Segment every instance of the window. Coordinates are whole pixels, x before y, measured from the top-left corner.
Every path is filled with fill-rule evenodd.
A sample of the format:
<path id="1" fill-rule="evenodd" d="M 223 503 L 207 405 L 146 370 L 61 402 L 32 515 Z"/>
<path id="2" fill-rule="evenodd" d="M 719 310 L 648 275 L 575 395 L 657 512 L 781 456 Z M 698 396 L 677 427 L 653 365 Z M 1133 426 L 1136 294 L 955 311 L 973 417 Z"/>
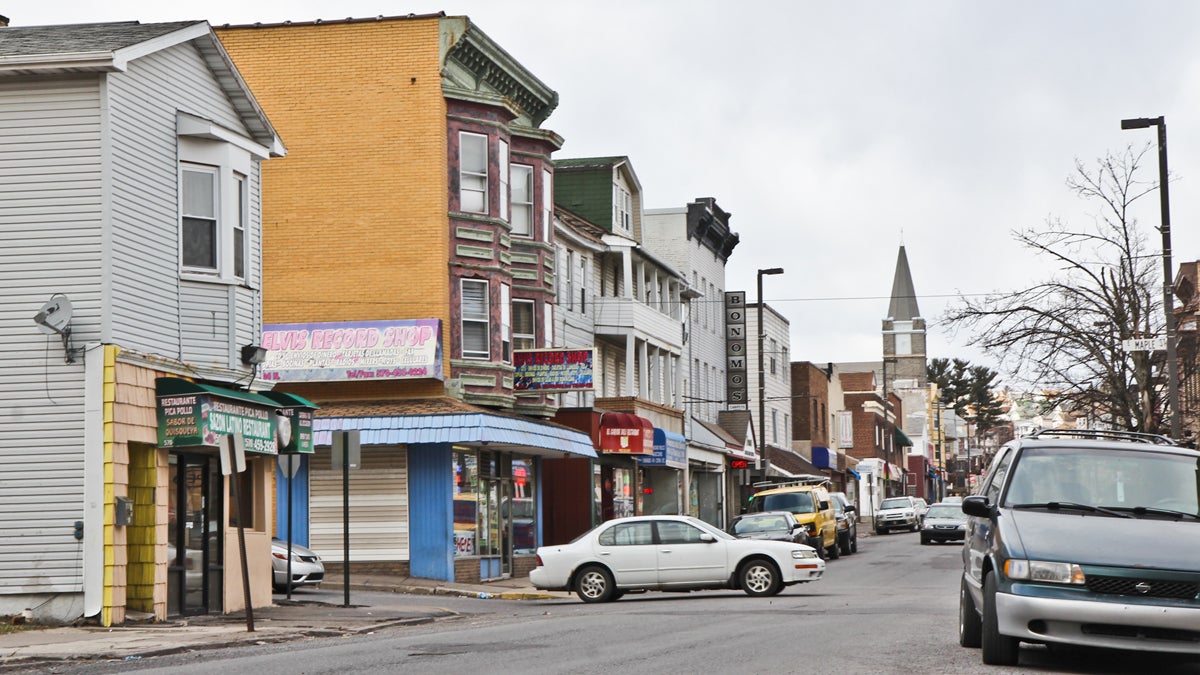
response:
<path id="1" fill-rule="evenodd" d="M 600 534 L 596 542 L 601 546 L 653 545 L 652 521 L 643 522 L 625 523 L 614 525 Z"/>
<path id="2" fill-rule="evenodd" d="M 511 193 L 512 209 L 512 233 L 518 236 L 533 237 L 533 170 L 531 166 L 517 165 L 512 165 L 511 169 L 512 177 Z"/>
<path id="3" fill-rule="evenodd" d="M 771 375 L 775 375 L 777 372 L 777 361 L 776 356 L 778 347 L 776 339 L 769 339 L 769 371 Z"/>
<path id="4" fill-rule="evenodd" d="M 536 348 L 535 327 L 535 305 L 533 300 L 514 300 L 512 306 L 513 328 L 513 350 L 526 350 Z"/>
<path id="5" fill-rule="evenodd" d="M 234 276 L 240 279 L 246 279 L 246 256 L 247 252 L 246 237 L 248 219 L 248 204 L 247 181 L 246 177 L 235 174 L 235 179 L 237 203 L 237 213 L 233 233 L 233 252 Z"/>
<path id="6" fill-rule="evenodd" d="M 460 155 L 459 159 L 460 179 L 460 209 L 465 212 L 478 213 L 488 213 L 488 197 L 487 193 L 488 177 L 488 167 L 487 136 L 460 131 Z"/>
<path id="7" fill-rule="evenodd" d="M 501 219 L 508 221 L 508 210 L 510 199 L 509 184 L 511 169 L 509 162 L 509 144 L 501 139 L 498 143 L 498 165 L 499 181 L 500 185 L 499 190 L 499 214 Z"/>
<path id="8" fill-rule="evenodd" d="M 573 251 L 567 251 L 567 261 L 563 271 L 565 279 L 566 291 L 563 298 L 563 302 L 568 310 L 574 311 L 575 276 L 574 278 L 575 265 L 574 261 L 579 254 Z"/>
<path id="9" fill-rule="evenodd" d="M 553 174 L 548 170 L 543 170 L 542 175 L 542 208 L 541 237 L 543 241 L 550 242 L 552 239 L 553 227 L 552 223 L 553 211 Z"/>
<path id="10" fill-rule="evenodd" d="M 218 177 L 216 168 L 185 164 L 182 171 L 182 248 L 183 266 L 192 270 L 218 272 L 218 248 L 219 244 L 217 215 L 218 211 L 217 194 Z"/>
<path id="11" fill-rule="evenodd" d="M 778 410 L 771 410 L 771 442 L 778 445 Z"/>
<path id="12" fill-rule="evenodd" d="M 614 183 L 613 188 L 613 218 L 614 228 L 628 232 L 632 226 L 632 201 L 630 193 L 624 186 Z"/>
<path id="13" fill-rule="evenodd" d="M 500 289 L 501 332 L 502 352 L 502 360 L 506 363 L 511 362 L 511 344 L 512 340 L 510 290 L 509 284 L 501 284 Z"/>
<path id="14" fill-rule="evenodd" d="M 489 316 L 488 281 L 463 279 L 461 283 L 461 317 L 462 327 L 461 331 L 462 353 L 463 358 L 490 359 L 489 336 Z"/>
<path id="15" fill-rule="evenodd" d="M 690 524 L 676 521 L 662 521 L 657 523 L 658 534 L 660 543 L 665 545 L 669 544 L 673 545 L 695 543 L 700 543 L 702 530 Z"/>
<path id="16" fill-rule="evenodd" d="M 578 257 L 579 267 L 578 278 L 579 312 L 587 312 L 586 301 L 587 291 L 589 286 L 588 281 L 588 266 L 589 262 L 588 258 L 581 253 Z"/>

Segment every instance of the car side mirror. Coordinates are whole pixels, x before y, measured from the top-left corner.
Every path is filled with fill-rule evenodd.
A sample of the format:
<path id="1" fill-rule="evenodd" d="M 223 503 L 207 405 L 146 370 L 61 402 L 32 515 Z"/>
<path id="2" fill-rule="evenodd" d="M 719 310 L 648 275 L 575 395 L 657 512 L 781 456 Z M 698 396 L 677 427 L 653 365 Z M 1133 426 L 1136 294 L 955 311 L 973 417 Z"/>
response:
<path id="1" fill-rule="evenodd" d="M 702 532 L 699 536 L 699 541 L 707 543 L 714 543 L 716 540 L 715 536 L 710 533 Z"/>
<path id="2" fill-rule="evenodd" d="M 823 501 L 819 503 L 820 509 L 821 510 L 827 510 L 831 508 L 830 503 L 827 501 Z"/>
<path id="3" fill-rule="evenodd" d="M 964 498 L 962 505 L 962 510 L 966 515 L 979 517 L 990 518 L 993 516 L 993 508 L 986 496 L 975 495 Z"/>
<path id="4" fill-rule="evenodd" d="M 845 511 L 850 512 L 856 512 L 857 508 L 853 505 L 848 505 L 845 507 Z"/>

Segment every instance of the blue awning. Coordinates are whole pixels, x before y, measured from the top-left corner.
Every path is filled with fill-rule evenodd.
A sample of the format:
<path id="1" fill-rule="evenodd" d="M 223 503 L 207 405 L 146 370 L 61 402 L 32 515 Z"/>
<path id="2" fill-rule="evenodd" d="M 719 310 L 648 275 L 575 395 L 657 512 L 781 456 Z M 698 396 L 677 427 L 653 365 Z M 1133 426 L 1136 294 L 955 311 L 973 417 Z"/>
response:
<path id="1" fill-rule="evenodd" d="M 656 466 L 683 469 L 687 469 L 687 439 L 679 434 L 654 427 L 653 440 L 654 453 L 650 456 L 637 456 L 638 466 Z"/>
<path id="2" fill-rule="evenodd" d="M 400 445 L 458 443 L 488 443 L 493 448 L 535 454 L 567 453 L 592 458 L 597 456 L 590 438 L 585 433 L 556 424 L 550 424 L 509 416 L 472 412 L 466 413 L 397 415 L 370 417 L 319 417 L 314 420 L 314 444 L 320 446 L 331 445 L 331 430 L 361 430 L 361 445 Z"/>
<path id="3" fill-rule="evenodd" d="M 854 476 L 857 479 L 861 479 L 861 476 L 857 470 L 851 468 L 847 468 L 847 472 Z"/>
<path id="4" fill-rule="evenodd" d="M 815 467 L 837 470 L 837 454 L 832 452 L 828 448 L 821 446 L 812 446 L 812 462 Z"/>

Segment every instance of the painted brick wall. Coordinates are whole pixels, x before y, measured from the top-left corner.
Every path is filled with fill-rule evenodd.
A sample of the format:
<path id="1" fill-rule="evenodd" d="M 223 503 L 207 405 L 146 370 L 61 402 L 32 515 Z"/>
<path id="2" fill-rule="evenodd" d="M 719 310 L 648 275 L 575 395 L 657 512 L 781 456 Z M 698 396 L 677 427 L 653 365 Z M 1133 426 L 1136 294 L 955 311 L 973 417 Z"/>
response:
<path id="1" fill-rule="evenodd" d="M 442 318 L 444 339 L 449 336 L 448 213 L 446 106 L 441 87 L 437 17 L 367 23 L 218 28 L 217 33 L 287 147 L 288 155 L 264 165 L 264 323 L 414 318 Z"/>

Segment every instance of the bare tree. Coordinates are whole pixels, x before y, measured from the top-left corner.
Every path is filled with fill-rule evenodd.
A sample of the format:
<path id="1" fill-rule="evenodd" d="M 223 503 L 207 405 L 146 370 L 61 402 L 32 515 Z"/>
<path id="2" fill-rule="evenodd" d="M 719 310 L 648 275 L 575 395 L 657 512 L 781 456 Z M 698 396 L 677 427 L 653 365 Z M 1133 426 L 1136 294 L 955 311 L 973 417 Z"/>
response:
<path id="1" fill-rule="evenodd" d="M 1131 212 L 1131 205 L 1157 189 L 1157 181 L 1143 182 L 1136 177 L 1150 145 L 1138 151 L 1128 147 L 1121 155 L 1108 154 L 1091 167 L 1077 160 L 1074 173 L 1067 179 L 1067 187 L 1081 198 L 1100 207 L 1089 227 L 1075 228 L 1056 217 L 1048 218 L 1044 228 L 1014 231 L 1016 241 L 1052 263 L 1051 277 L 1021 291 L 992 294 L 982 299 L 964 297 L 943 316 L 946 321 L 973 334 L 970 341 L 995 358 L 1012 380 L 1051 394 L 1050 402 L 1107 421 L 1117 428 L 1155 432 L 1165 431 L 1162 395 L 1152 378 L 1151 352 L 1122 350 L 1122 340 L 1160 335 L 1163 328 L 1157 255 L 1148 251 L 1145 238 Z"/>

